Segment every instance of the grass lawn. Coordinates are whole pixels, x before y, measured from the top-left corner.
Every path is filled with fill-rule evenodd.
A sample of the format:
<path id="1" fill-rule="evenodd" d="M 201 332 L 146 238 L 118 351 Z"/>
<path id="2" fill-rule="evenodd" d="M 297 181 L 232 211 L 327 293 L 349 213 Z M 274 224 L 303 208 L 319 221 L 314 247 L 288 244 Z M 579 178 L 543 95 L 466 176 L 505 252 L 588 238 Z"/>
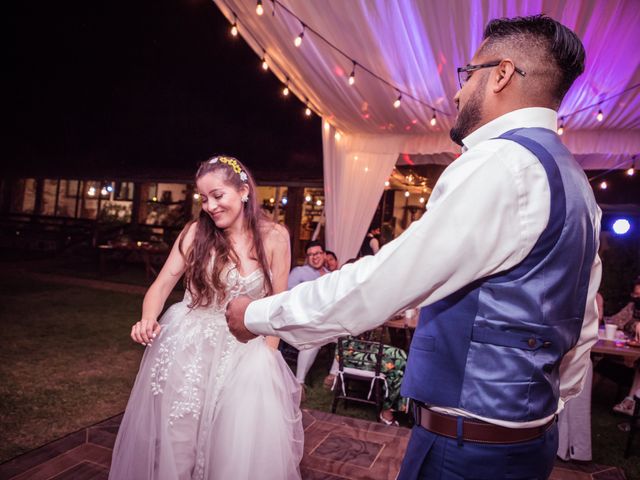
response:
<path id="1" fill-rule="evenodd" d="M 2 333 L 0 340 L 0 462 L 59 437 L 123 411 L 143 349 L 133 344 L 128 337 L 130 326 L 139 317 L 142 296 L 132 295 L 36 282 L 14 276 L 4 276 L 0 281 L 0 326 Z"/>
<path id="2" fill-rule="evenodd" d="M 0 462 L 52 440 L 123 411 L 144 349 L 132 343 L 128 336 L 130 325 L 139 318 L 142 296 L 53 284 L 21 278 L 16 274 L 9 274 L 0 279 L 0 429 Z M 640 457 L 636 455 L 625 461 L 622 456 L 627 434 L 616 427 L 627 418 L 611 414 L 611 407 L 615 402 L 615 384 L 603 378 L 594 388 L 592 424 L 593 458 L 596 463 L 623 467 L 629 479 L 640 479 Z M 320 353 L 308 378 L 307 400 L 302 407 L 326 411 L 330 410 L 332 394 L 322 386 L 332 360 L 333 350 L 325 347 Z M 372 410 L 350 405 L 349 410 L 339 407 L 338 414 L 371 420 L 376 420 Z M 636 450 L 640 450 L 640 439 L 636 439 Z M 407 419 L 400 417 L 401 424 L 407 425 Z"/>

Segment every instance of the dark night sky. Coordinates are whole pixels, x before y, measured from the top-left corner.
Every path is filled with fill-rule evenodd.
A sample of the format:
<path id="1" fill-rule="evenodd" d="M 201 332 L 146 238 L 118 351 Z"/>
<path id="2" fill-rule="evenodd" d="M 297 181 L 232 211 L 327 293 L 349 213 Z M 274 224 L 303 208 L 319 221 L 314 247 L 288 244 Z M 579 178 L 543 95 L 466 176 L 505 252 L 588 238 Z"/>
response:
<path id="1" fill-rule="evenodd" d="M 15 10 L 8 15 L 14 41 L 8 56 L 15 84 L 8 90 L 9 109 L 13 117 L 5 142 L 9 147 L 2 169 L 25 174 L 44 174 L 94 171 L 116 173 L 134 171 L 183 169 L 190 173 L 196 163 L 214 153 L 223 152 L 236 156 L 257 170 L 278 170 L 311 173 L 319 179 L 322 170 L 320 120 L 304 118 L 302 104 L 295 98 L 282 99 L 280 85 L 273 75 L 260 70 L 259 59 L 240 37 L 233 39 L 229 33 L 229 24 L 212 2 L 205 0 L 73 1 L 59 2 L 12 2 Z"/>

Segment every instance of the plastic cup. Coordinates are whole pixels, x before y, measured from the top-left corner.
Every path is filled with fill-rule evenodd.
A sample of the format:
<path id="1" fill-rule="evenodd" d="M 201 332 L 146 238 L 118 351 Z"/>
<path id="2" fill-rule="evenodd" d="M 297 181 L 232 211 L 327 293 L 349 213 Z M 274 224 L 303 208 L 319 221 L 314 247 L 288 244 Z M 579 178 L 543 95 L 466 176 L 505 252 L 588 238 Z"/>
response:
<path id="1" fill-rule="evenodd" d="M 609 324 L 605 325 L 605 338 L 608 340 L 615 340 L 615 336 L 618 328 L 616 324 Z"/>

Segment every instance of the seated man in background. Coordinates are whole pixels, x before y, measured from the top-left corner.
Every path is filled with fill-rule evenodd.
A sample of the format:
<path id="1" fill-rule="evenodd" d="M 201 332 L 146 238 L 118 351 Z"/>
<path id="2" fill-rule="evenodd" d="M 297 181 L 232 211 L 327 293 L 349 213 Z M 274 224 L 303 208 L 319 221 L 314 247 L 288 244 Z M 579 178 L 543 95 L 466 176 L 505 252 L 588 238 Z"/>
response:
<path id="1" fill-rule="evenodd" d="M 325 267 L 329 272 L 333 272 L 339 268 L 339 263 L 336 255 L 334 252 L 327 250 L 325 253 Z"/>
<path id="2" fill-rule="evenodd" d="M 312 240 L 305 245 L 306 262 L 304 265 L 293 268 L 290 273 L 288 280 L 288 288 L 289 290 L 301 283 L 308 281 L 315 280 L 329 271 L 325 268 L 326 254 L 323 246 L 319 241 Z M 309 371 L 321 347 L 316 347 L 305 350 L 299 351 L 298 355 L 296 373 L 296 378 L 300 384 L 304 386 L 305 378 Z M 304 387 L 303 389 L 303 400 L 304 398 Z"/>

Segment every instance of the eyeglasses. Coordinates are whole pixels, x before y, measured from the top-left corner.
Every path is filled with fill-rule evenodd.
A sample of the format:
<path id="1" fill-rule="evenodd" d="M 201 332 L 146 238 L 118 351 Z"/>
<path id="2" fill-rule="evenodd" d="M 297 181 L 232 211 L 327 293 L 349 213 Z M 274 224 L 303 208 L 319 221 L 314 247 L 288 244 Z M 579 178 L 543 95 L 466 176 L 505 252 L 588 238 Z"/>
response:
<path id="1" fill-rule="evenodd" d="M 321 251 L 319 252 L 307 253 L 307 257 L 312 257 L 324 255 L 325 252 Z"/>
<path id="2" fill-rule="evenodd" d="M 471 77 L 471 73 L 477 70 L 487 68 L 498 66 L 502 60 L 476 65 L 469 65 L 462 67 L 457 67 L 457 72 L 459 83 L 461 90 L 464 85 Z M 514 66 L 514 70 L 525 78 L 526 72 Z"/>

